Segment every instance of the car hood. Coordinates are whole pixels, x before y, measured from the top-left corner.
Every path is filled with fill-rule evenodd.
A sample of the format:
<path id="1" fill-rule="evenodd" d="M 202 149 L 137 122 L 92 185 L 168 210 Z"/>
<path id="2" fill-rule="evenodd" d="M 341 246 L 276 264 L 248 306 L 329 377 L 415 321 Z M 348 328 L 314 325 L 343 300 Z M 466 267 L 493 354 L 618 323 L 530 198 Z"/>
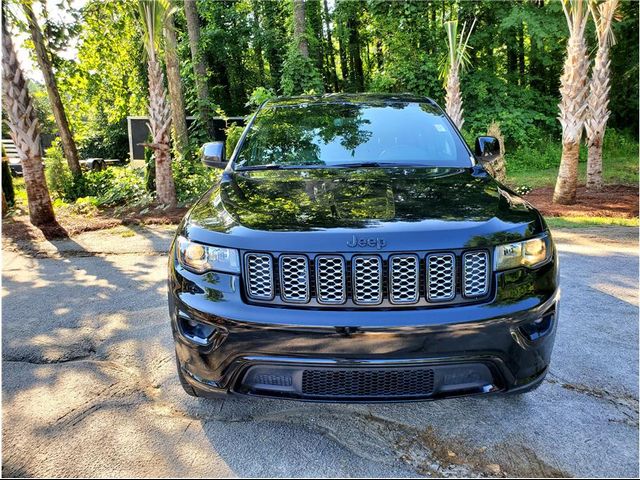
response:
<path id="1" fill-rule="evenodd" d="M 224 172 L 220 180 L 191 210 L 184 221 L 184 233 L 194 240 L 218 245 L 249 249 L 303 251 L 339 251 L 351 248 L 402 250 L 419 250 L 493 245 L 530 237 L 544 230 L 545 226 L 539 214 L 531 205 L 497 182 L 480 168 L 342 168 Z"/>

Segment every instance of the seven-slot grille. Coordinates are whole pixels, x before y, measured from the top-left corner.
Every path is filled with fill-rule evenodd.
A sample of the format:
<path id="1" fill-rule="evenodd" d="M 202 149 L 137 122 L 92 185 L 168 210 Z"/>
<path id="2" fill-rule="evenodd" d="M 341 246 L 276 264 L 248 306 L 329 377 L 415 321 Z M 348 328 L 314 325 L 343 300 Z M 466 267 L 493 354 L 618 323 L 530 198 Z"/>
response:
<path id="1" fill-rule="evenodd" d="M 248 298 L 259 301 L 272 301 L 278 293 L 283 303 L 307 303 L 312 300 L 325 305 L 342 305 L 350 301 L 356 305 L 380 305 L 386 298 L 393 305 L 408 305 L 420 303 L 423 297 L 422 304 L 479 299 L 489 293 L 491 273 L 489 256 L 487 251 L 469 251 L 459 257 L 453 253 L 431 253 L 421 257 L 415 254 L 393 254 L 386 261 L 379 255 L 354 255 L 349 261 L 340 255 L 318 255 L 311 260 L 304 254 L 281 254 L 275 263 L 270 253 L 245 253 L 245 288 Z"/>

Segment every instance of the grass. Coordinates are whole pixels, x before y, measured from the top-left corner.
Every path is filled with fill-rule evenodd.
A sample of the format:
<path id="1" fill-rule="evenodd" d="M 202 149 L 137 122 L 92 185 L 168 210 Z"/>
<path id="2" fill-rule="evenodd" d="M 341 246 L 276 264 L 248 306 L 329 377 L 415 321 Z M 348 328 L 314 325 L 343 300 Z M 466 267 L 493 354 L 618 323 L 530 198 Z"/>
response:
<path id="1" fill-rule="evenodd" d="M 545 219 L 550 228 L 581 228 L 599 226 L 621 226 L 636 227 L 640 226 L 640 222 L 638 218 L 606 217 L 572 216 L 570 217 L 564 216 L 559 217 L 546 217 Z"/>
<path id="2" fill-rule="evenodd" d="M 562 151 L 560 139 L 541 139 L 529 147 L 522 147 L 510 154 L 506 153 L 507 169 L 507 183 L 513 187 L 528 186 L 534 188 L 554 186 Z M 606 133 L 603 152 L 603 173 L 605 183 L 614 184 L 637 185 L 639 172 L 638 165 L 639 160 L 638 153 L 639 146 L 637 141 L 629 135 L 609 129 Z M 582 145 L 580 153 L 579 174 L 579 183 L 586 184 L 586 169 L 587 151 L 586 146 Z"/>

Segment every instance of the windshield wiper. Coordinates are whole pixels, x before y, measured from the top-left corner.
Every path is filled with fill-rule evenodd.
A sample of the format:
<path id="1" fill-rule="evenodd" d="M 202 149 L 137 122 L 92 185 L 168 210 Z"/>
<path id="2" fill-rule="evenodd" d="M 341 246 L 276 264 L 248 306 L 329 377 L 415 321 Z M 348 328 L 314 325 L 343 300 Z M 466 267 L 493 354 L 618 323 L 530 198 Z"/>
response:
<path id="1" fill-rule="evenodd" d="M 300 166 L 294 166 L 275 164 L 266 164 L 262 165 L 240 166 L 234 170 L 239 171 L 262 170 L 276 170 L 294 168 L 303 168 Z"/>
<path id="2" fill-rule="evenodd" d="M 412 164 L 392 162 L 373 162 L 360 162 L 342 163 L 329 165 L 329 167 L 348 168 L 370 168 L 393 167 L 403 168 L 410 167 L 419 167 L 425 165 L 416 164 Z"/>

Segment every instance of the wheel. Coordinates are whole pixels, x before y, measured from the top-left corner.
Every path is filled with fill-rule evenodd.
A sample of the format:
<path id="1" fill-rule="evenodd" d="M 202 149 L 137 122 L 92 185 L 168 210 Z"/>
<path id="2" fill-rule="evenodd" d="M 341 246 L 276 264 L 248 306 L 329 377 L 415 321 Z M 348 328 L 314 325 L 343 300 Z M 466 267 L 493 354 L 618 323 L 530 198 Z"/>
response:
<path id="1" fill-rule="evenodd" d="M 176 354 L 176 362 L 178 377 L 182 387 L 187 394 L 193 397 L 199 397 L 198 392 L 194 388 L 194 387 L 189 384 L 184 375 L 180 366 L 178 359 Z"/>
<path id="2" fill-rule="evenodd" d="M 105 166 L 104 162 L 103 161 L 98 159 L 99 160 L 94 160 L 91 164 L 91 170 L 96 172 L 104 170 Z"/>
<path id="3" fill-rule="evenodd" d="M 101 166 L 101 170 L 105 170 L 107 167 L 107 165 L 105 161 L 104 160 L 100 160 Z"/>

